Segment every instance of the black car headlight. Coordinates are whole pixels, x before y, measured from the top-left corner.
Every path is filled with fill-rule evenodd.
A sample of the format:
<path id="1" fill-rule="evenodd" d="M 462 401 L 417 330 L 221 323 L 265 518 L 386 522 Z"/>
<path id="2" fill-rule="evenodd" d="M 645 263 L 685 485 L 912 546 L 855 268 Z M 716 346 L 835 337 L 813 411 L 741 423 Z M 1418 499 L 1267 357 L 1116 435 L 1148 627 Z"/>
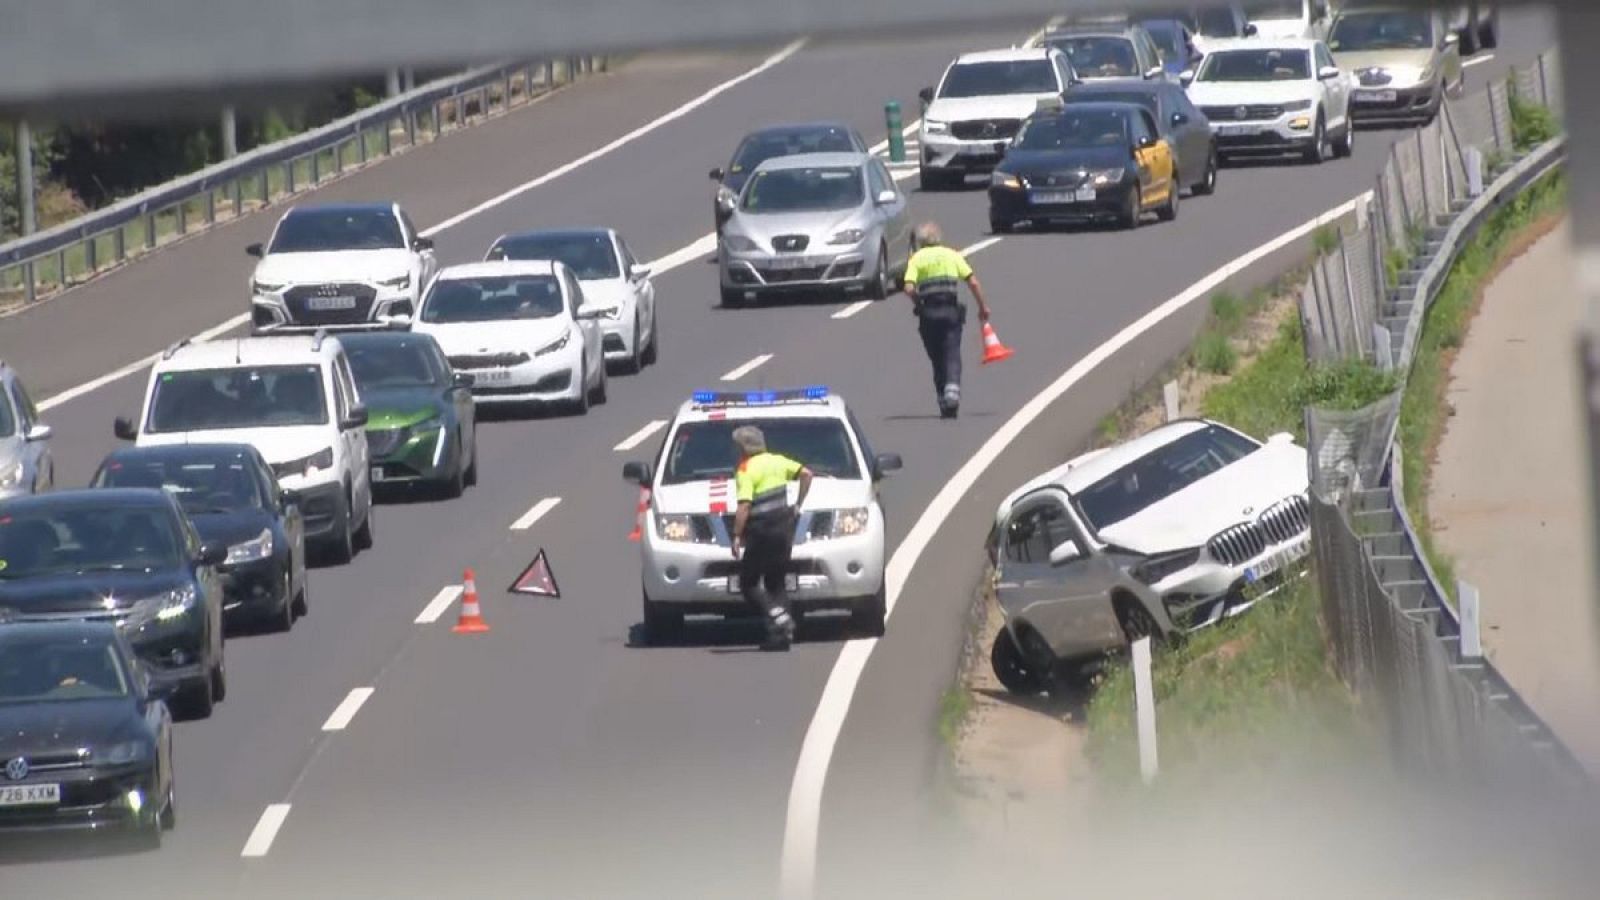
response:
<path id="1" fill-rule="evenodd" d="M 1093 186 L 1100 187 L 1120 183 L 1125 175 L 1125 169 L 1121 168 L 1110 168 L 1087 172 L 1087 179 Z"/>
<path id="2" fill-rule="evenodd" d="M 1168 577 L 1193 565 L 1199 561 L 1201 551 L 1198 547 L 1146 557 L 1130 567 L 1128 571 L 1134 578 L 1147 585 L 1154 585 Z"/>
<path id="3" fill-rule="evenodd" d="M 234 565 L 266 559 L 272 556 L 274 549 L 274 541 L 272 531 L 264 528 L 255 538 L 229 546 L 225 565 Z"/>
<path id="4" fill-rule="evenodd" d="M 199 595 L 192 583 L 136 602 L 129 617 L 132 623 L 168 622 L 180 619 L 192 611 L 198 603 Z"/>
<path id="5" fill-rule="evenodd" d="M 992 187 L 1010 190 L 1020 190 L 1024 188 L 1022 180 L 1016 174 L 1000 171 L 996 171 L 991 174 L 990 183 Z"/>

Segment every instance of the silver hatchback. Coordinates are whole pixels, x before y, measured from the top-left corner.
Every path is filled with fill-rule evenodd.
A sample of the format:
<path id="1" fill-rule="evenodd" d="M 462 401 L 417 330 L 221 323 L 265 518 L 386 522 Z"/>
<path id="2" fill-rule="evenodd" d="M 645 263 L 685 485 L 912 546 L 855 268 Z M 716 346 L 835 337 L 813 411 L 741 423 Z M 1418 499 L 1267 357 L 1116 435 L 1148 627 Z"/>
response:
<path id="1" fill-rule="evenodd" d="M 0 499 L 47 490 L 53 486 L 53 462 L 49 447 L 52 428 L 39 422 L 37 410 L 14 370 L 0 361 Z"/>
<path id="2" fill-rule="evenodd" d="M 724 306 L 734 306 L 775 293 L 860 292 L 878 300 L 897 289 L 911 251 L 911 225 L 907 200 L 881 160 L 866 153 L 815 153 L 769 159 L 757 168 L 739 194 L 738 202 L 722 231 L 719 254 L 721 295 Z"/>

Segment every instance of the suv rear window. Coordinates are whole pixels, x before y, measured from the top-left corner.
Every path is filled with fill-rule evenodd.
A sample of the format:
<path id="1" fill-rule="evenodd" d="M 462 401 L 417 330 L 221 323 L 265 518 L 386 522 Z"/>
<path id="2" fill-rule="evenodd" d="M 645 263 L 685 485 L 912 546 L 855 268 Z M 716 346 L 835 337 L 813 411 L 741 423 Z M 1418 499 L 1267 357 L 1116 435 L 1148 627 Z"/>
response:
<path id="1" fill-rule="evenodd" d="M 811 469 L 817 476 L 844 479 L 860 479 L 861 472 L 854 443 L 844 423 L 837 419 L 808 417 L 788 419 L 698 421 L 679 425 L 667 449 L 662 484 L 675 484 L 733 475 L 740 457 L 732 438 L 733 429 L 745 424 L 755 424 L 762 430 L 770 451 L 789 457 Z"/>

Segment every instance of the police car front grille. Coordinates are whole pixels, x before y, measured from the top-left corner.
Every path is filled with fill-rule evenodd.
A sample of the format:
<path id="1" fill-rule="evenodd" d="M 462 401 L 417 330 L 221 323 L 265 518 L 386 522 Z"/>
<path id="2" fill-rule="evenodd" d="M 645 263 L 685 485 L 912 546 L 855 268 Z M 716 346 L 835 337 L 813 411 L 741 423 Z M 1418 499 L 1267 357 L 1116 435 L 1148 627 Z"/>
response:
<path id="1" fill-rule="evenodd" d="M 951 123 L 951 133 L 955 138 L 963 140 L 1010 140 L 1021 127 L 1021 119 L 983 119 Z"/>

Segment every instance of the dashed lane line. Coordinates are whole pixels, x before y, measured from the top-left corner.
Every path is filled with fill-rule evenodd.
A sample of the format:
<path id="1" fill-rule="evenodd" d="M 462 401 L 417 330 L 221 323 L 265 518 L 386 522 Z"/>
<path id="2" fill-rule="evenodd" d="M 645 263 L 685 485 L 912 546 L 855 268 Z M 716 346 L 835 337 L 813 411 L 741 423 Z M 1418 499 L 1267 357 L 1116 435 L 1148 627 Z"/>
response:
<path id="1" fill-rule="evenodd" d="M 758 356 L 724 374 L 720 380 L 730 382 L 739 380 L 774 358 L 774 354 L 767 353 Z"/>
<path id="2" fill-rule="evenodd" d="M 322 730 L 326 732 L 343 730 L 348 726 L 360 709 L 376 690 L 372 687 L 359 687 L 352 690 L 336 708 L 322 726 Z"/>
<path id="3" fill-rule="evenodd" d="M 613 451 L 620 452 L 631 451 L 668 424 L 666 420 L 653 420 L 615 446 Z"/>
<path id="4" fill-rule="evenodd" d="M 529 529 L 543 517 L 561 503 L 561 497 L 547 497 L 540 500 L 510 526 L 512 530 L 520 531 Z"/>
<path id="5" fill-rule="evenodd" d="M 431 624 L 437 621 L 449 608 L 462 593 L 462 587 L 458 585 L 451 585 L 441 589 L 414 620 L 414 624 Z"/>
<path id="6" fill-rule="evenodd" d="M 257 858 L 266 856 L 278 832 L 284 823 L 291 809 L 291 804 L 285 803 L 267 805 L 247 840 L 241 852 L 242 857 Z"/>

